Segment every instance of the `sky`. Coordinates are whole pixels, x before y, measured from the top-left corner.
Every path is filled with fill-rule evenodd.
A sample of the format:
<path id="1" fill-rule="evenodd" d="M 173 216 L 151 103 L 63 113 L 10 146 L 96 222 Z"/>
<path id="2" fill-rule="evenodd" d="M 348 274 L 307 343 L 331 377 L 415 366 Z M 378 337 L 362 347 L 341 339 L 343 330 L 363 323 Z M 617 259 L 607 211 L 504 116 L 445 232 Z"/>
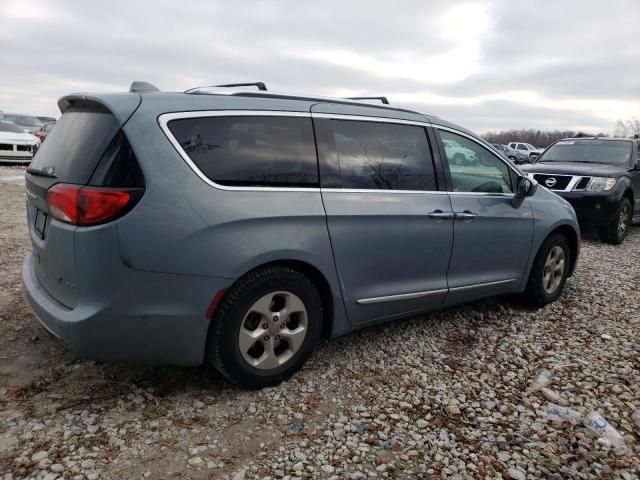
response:
<path id="1" fill-rule="evenodd" d="M 146 80 L 166 91 L 182 91 L 195 86 L 246 81 L 264 81 L 270 90 L 328 96 L 386 95 L 392 104 L 439 116 L 480 133 L 515 128 L 555 129 L 612 133 L 616 120 L 640 116 L 640 0 L 491 0 L 465 1 L 401 0 L 382 2 L 371 0 L 280 1 L 146 0 L 77 1 L 0 0 L 0 111 L 59 116 L 56 100 L 67 93 L 126 91 L 133 80 Z"/>

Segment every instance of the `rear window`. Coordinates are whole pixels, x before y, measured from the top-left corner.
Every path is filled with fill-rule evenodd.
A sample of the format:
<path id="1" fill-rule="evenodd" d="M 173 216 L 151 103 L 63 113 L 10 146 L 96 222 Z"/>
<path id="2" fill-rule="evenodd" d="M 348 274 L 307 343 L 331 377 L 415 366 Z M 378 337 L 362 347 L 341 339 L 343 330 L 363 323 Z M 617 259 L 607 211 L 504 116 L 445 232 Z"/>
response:
<path id="1" fill-rule="evenodd" d="M 0 121 L 0 131 L 3 132 L 20 133 L 24 133 L 24 129 L 19 127 L 16 125 L 12 123 L 3 121 Z"/>
<path id="2" fill-rule="evenodd" d="M 81 184 L 86 184 L 97 165 L 103 153 L 118 131 L 120 126 L 118 121 L 111 113 L 97 107 L 75 107 L 66 111 L 59 120 L 36 155 L 31 165 L 34 169 L 46 169 L 53 166 L 58 181 Z"/>
<path id="3" fill-rule="evenodd" d="M 592 163 L 619 165 L 628 165 L 632 151 L 632 141 L 604 140 L 562 140 L 557 142 L 548 149 L 538 158 L 537 162 L 569 162 Z"/>
<path id="4" fill-rule="evenodd" d="M 38 127 L 42 125 L 42 122 L 36 118 L 25 115 L 4 114 L 4 118 L 18 125 L 32 127 Z"/>
<path id="5" fill-rule="evenodd" d="M 317 160 L 312 124 L 310 118 L 275 116 L 226 116 L 224 117 L 203 117 L 171 120 L 168 124 L 169 129 L 184 151 L 203 174 L 216 183 L 229 186 L 315 187 L 319 186 Z"/>

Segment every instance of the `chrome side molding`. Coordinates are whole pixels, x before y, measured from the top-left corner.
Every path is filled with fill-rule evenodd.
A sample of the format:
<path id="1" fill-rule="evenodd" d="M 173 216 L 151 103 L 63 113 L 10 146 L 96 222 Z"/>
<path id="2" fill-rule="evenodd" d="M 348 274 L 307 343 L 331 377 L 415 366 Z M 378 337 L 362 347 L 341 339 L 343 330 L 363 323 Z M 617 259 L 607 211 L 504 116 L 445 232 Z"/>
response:
<path id="1" fill-rule="evenodd" d="M 460 292 L 473 289 L 512 283 L 518 279 L 512 278 L 509 279 L 462 286 L 445 289 L 441 289 L 408 293 L 377 297 L 366 298 L 357 300 L 357 304 L 364 305 L 382 303 L 395 301 L 415 299 L 439 294 Z"/>

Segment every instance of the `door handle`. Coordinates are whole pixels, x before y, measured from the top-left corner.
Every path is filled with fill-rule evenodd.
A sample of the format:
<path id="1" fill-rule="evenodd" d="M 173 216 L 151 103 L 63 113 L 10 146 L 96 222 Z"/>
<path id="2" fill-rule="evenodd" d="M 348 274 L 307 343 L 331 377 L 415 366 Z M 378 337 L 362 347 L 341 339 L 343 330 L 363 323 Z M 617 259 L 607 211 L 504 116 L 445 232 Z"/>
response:
<path id="1" fill-rule="evenodd" d="M 454 217 L 454 213 L 452 212 L 444 212 L 441 210 L 434 210 L 436 211 L 429 212 L 428 215 L 430 218 L 443 219 L 453 219 Z"/>
<path id="2" fill-rule="evenodd" d="M 464 220 L 472 220 L 478 216 L 476 213 L 473 213 L 467 210 L 463 211 L 465 212 L 457 212 L 454 214 L 454 218 Z"/>

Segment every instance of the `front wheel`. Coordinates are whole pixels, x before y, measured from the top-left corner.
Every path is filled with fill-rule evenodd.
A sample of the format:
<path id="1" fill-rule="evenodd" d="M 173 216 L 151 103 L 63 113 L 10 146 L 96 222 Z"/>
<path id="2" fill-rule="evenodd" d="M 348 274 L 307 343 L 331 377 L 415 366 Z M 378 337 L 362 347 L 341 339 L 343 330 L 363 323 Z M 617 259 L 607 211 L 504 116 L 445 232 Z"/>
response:
<path id="1" fill-rule="evenodd" d="M 610 244 L 617 245 L 621 244 L 627 236 L 632 220 L 632 210 L 631 203 L 627 198 L 623 198 L 621 201 L 614 217 L 607 227 L 602 228 L 599 233 L 602 241 Z"/>
<path id="2" fill-rule="evenodd" d="M 207 344 L 207 354 L 210 361 L 227 379 L 243 387 L 254 388 L 274 385 L 289 377 L 299 369 L 311 354 L 322 330 L 322 303 L 316 288 L 310 280 L 296 270 L 280 266 L 263 267 L 250 273 L 234 284 L 221 303 L 212 319 Z"/>
<path id="3" fill-rule="evenodd" d="M 554 233 L 547 238 L 540 248 L 534 262 L 525 292 L 525 296 L 529 302 L 535 306 L 542 307 L 558 299 L 561 295 L 564 288 L 569 271 L 570 266 L 571 254 L 567 238 L 563 235 L 559 233 Z"/>

